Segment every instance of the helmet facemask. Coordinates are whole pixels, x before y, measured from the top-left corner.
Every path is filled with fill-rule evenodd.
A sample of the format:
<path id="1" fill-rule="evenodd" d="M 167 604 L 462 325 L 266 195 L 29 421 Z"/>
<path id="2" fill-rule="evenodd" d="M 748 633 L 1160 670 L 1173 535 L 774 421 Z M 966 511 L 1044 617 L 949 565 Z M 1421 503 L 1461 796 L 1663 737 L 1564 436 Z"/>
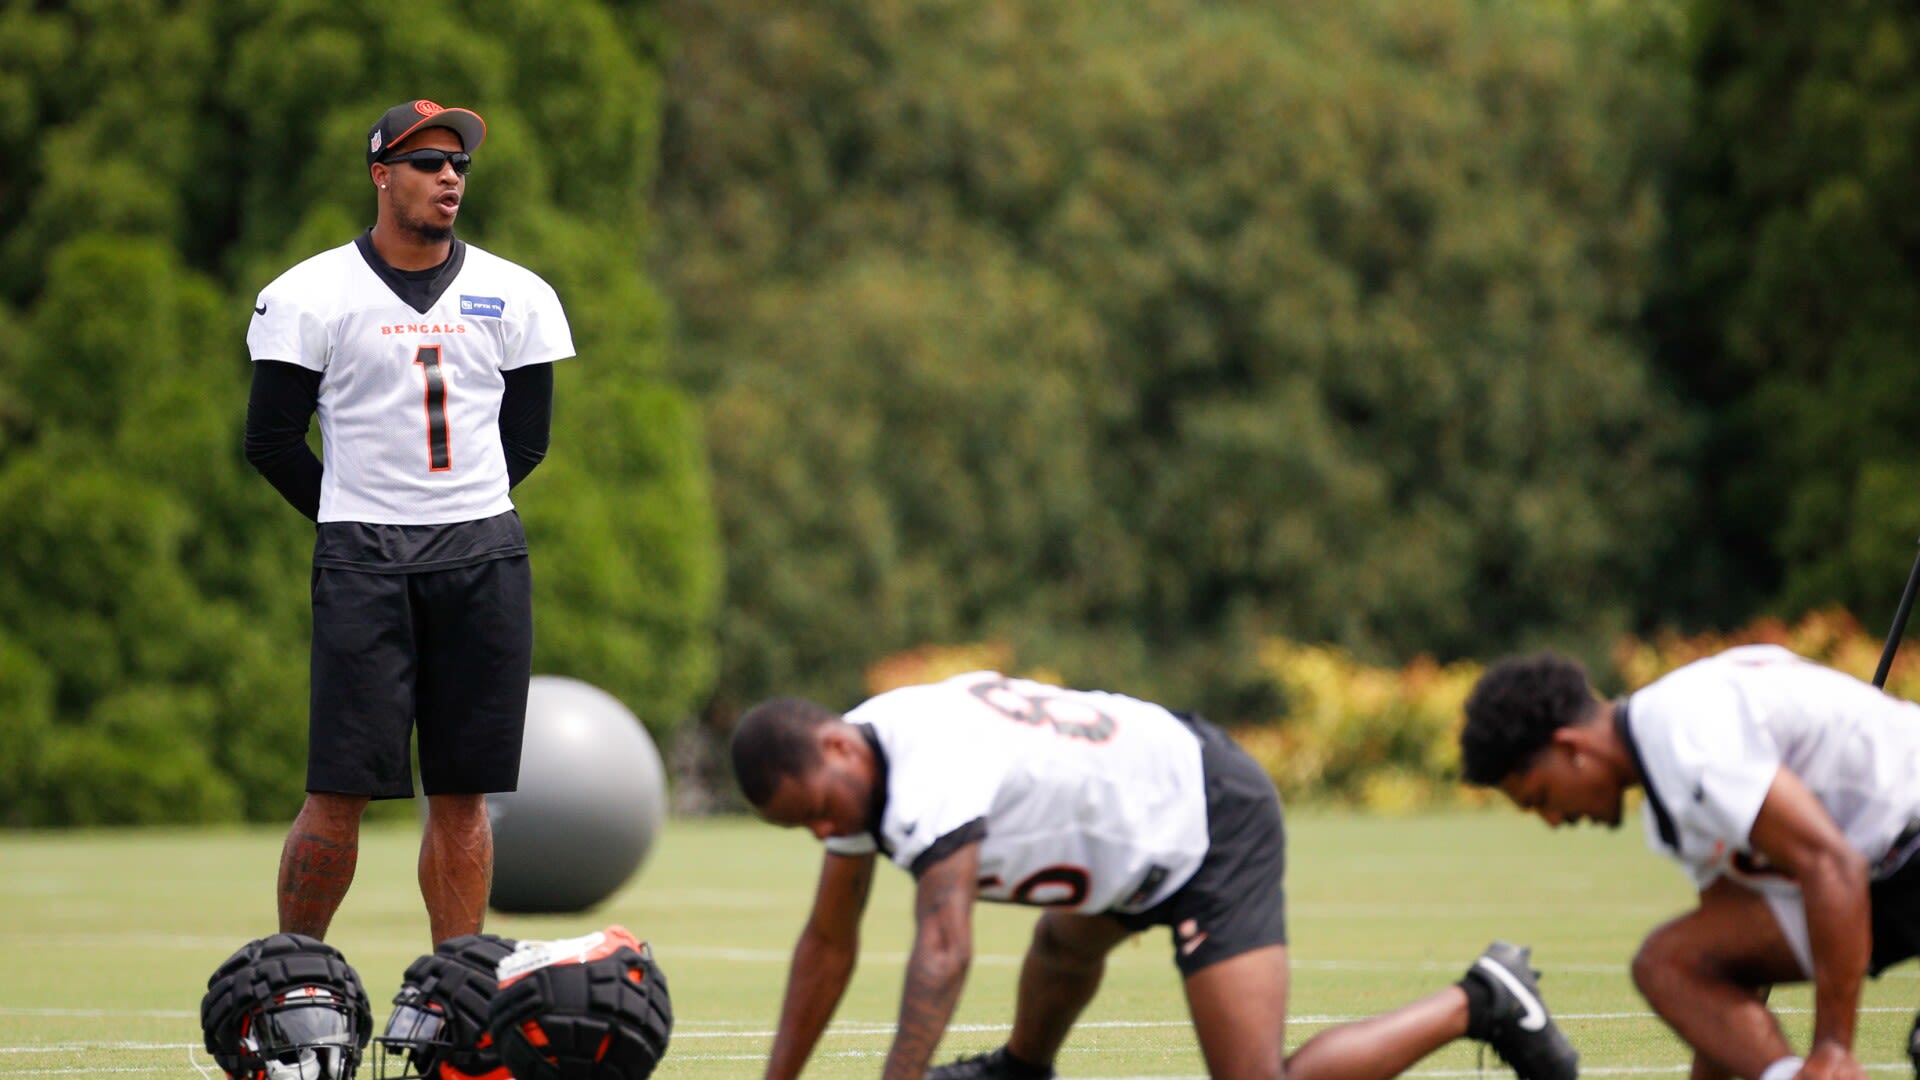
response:
<path id="1" fill-rule="evenodd" d="M 376 1080 L 409 1080 L 413 1078 L 433 1078 L 439 1060 L 451 1047 L 444 1016 L 440 1006 L 430 1001 L 417 986 L 406 984 L 394 998 L 395 1009 L 384 1031 L 376 1040 Z"/>
<path id="2" fill-rule="evenodd" d="M 246 1018 L 241 1037 L 241 1048 L 259 1059 L 260 1070 L 253 1075 L 267 1080 L 348 1080 L 359 1055 L 352 1011 L 330 990 L 322 987 L 298 987 Z"/>
<path id="3" fill-rule="evenodd" d="M 495 987 L 495 965 L 512 950 L 515 942 L 489 934 L 475 934 L 444 941 L 433 953 L 418 958 L 407 970 L 384 1031 L 376 1041 L 375 1080 L 512 1080 L 494 1051 L 486 1025 L 487 1008 Z"/>

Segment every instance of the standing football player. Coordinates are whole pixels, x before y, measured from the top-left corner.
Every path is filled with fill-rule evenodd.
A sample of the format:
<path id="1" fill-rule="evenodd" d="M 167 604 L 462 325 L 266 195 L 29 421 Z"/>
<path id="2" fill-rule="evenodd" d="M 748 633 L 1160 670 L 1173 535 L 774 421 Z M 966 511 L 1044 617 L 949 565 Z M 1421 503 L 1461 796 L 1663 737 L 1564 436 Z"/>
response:
<path id="1" fill-rule="evenodd" d="M 508 492 L 545 457 L 552 419 L 552 363 L 575 354 L 567 321 L 554 290 L 534 273 L 455 238 L 454 227 L 486 126 L 477 113 L 417 99 L 388 109 L 369 130 L 366 161 L 378 212 L 371 230 L 288 270 L 258 295 L 247 339 L 255 365 L 247 418 L 247 457 L 295 508 L 318 523 L 311 580 L 313 617 L 307 797 L 285 843 L 278 878 L 279 929 L 322 938 L 353 880 L 361 815 L 371 799 L 413 797 L 410 737 L 418 730 L 420 780 L 429 802 L 417 873 L 434 943 L 480 931 L 489 894 L 493 843 L 484 794 L 516 788 L 531 665 L 531 581 L 525 534 Z M 304 439 L 317 410 L 325 460 L 316 459 Z"/>
<path id="2" fill-rule="evenodd" d="M 1525 949 L 1497 941 L 1455 984 L 1385 1015 L 1322 1031 L 1288 1057 L 1283 1044 L 1289 973 L 1283 886 L 1284 834 L 1278 794 L 1264 771 L 1223 732 L 1202 720 L 1119 694 L 1067 690 L 986 671 L 878 695 L 843 716 L 796 698 L 761 703 L 742 717 L 731 742 L 735 775 L 748 801 L 772 825 L 806 828 L 825 843 L 824 863 L 811 913 L 796 947 L 766 1077 L 797 1077 L 845 991 L 858 951 L 858 931 L 878 853 L 916 877 L 915 932 L 896 1034 L 882 1074 L 891 1080 L 1036 1080 L 1047 1077 L 1073 1023 L 1098 989 L 1108 952 L 1137 931 L 1167 925 L 1198 1040 L 1211 1076 L 1225 1080 L 1373 1080 L 1397 1075 L 1437 1048 L 1461 1036 L 1485 1040 L 1526 1080 L 1573 1080 L 1578 1057 L 1547 1014 Z M 1020 977 L 1012 1032 L 1005 1046 L 927 1071 L 968 974 L 976 899 L 1043 906 Z"/>
<path id="3" fill-rule="evenodd" d="M 1465 780 L 1502 790 L 1516 805 L 1556 827 L 1588 820 L 1619 827 L 1626 789 L 1644 790 L 1648 845 L 1679 863 L 1699 891 L 1698 907 L 1652 931 L 1631 964 L 1634 982 L 1655 1010 L 1694 1051 L 1693 1080 L 1864 1077 L 1853 1046 L 1862 979 L 1920 952 L 1920 707 L 1774 645 L 1741 646 L 1680 668 L 1617 703 L 1598 700 L 1578 663 L 1548 653 L 1506 659 L 1489 668 L 1468 698 L 1461 744 Z M 1811 980 L 1814 990 L 1814 1030 L 1805 1060 L 1794 1054 L 1765 1001 L 1772 983 Z"/>

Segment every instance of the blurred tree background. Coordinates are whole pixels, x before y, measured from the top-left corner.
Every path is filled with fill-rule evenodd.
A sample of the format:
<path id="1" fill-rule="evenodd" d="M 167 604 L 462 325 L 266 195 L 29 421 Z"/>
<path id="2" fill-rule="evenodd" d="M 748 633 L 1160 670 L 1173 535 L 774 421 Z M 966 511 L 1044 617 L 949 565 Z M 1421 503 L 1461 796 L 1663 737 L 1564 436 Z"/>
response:
<path id="1" fill-rule="evenodd" d="M 1256 644 L 1267 634 L 1340 644 L 1373 659 L 1470 653 L 1546 641 L 1594 654 L 1644 614 L 1664 524 L 1687 499 L 1687 417 L 1636 338 L 1661 230 L 1658 171 L 1683 133 L 1673 103 L 1684 82 L 1629 29 L 1548 6 L 1482 3 L 827 3 L 769 13 L 747 0 L 668 3 L 679 41 L 670 66 L 659 267 L 682 324 L 673 360 L 706 404 L 729 573 L 720 691 L 728 707 L 779 688 L 842 701 L 857 692 L 861 659 L 921 642 L 1000 638 L 1073 681 L 1132 687 L 1221 716 L 1265 707 Z"/>
<path id="2" fill-rule="evenodd" d="M 245 309 L 267 279 L 371 222 L 359 140 L 382 108 L 416 94 L 474 107 L 490 120 L 461 235 L 541 272 L 566 302 L 582 357 L 560 366 L 553 454 L 517 496 L 533 539 L 539 670 L 584 678 L 621 696 L 665 743 L 702 745 L 760 696 L 799 693 L 844 707 L 869 690 L 869 667 L 924 646 L 984 642 L 1025 668 L 1285 730 L 1293 699 L 1355 678 L 1275 676 L 1288 641 L 1411 672 L 1552 644 L 1609 673 L 1622 635 L 1708 631 L 1837 607 L 1884 626 L 1920 534 L 1920 210 L 1920 9 L 1886 0 L 1307 0 L 1287 5 L 1209 0 L 822 0 L 818 3 L 429 0 L 401 9 L 302 0 L 0 0 L 0 824 L 284 818 L 296 804 L 304 744 L 309 526 L 244 465 Z"/>
<path id="3" fill-rule="evenodd" d="M 1724 624 L 1760 608 L 1796 613 L 1824 604 L 1840 604 L 1885 625 L 1920 531 L 1920 217 L 1910 193 L 1920 175 L 1920 7 L 1876 0 L 1832 5 L 1701 0 L 1691 6 L 1689 134 L 1671 163 L 1670 225 L 1647 319 L 1655 359 L 1702 421 L 1703 444 L 1695 464 L 1698 501 L 1678 527 L 1697 557 L 1664 577 L 1705 621 Z"/>

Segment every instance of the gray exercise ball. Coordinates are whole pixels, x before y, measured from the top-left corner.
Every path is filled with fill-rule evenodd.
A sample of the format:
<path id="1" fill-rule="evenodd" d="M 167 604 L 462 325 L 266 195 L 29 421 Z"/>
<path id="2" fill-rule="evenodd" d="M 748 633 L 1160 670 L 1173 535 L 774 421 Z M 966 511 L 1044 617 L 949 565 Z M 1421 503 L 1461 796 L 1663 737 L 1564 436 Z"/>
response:
<path id="1" fill-rule="evenodd" d="M 578 913 L 603 900 L 624 884 L 642 864 L 667 817 L 666 775 L 658 751 L 641 722 L 614 696 L 584 681 L 540 674 L 531 678 L 518 791 L 487 796 L 494 837 L 494 871 L 489 905 L 503 913 Z"/>

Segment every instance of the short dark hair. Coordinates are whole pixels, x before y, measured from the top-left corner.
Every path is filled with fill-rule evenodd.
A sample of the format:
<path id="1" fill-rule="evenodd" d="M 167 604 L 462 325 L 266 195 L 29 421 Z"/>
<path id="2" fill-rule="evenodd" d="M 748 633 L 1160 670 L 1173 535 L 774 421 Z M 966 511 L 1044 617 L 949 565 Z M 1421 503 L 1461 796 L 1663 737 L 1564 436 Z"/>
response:
<path id="1" fill-rule="evenodd" d="M 1468 784 L 1495 787 L 1519 770 L 1551 742 L 1555 731 L 1580 721 L 1596 699 L 1585 671 L 1578 662 L 1549 651 L 1502 659 L 1487 670 L 1476 683 L 1465 704 L 1466 721 L 1460 734 L 1462 777 Z"/>
<path id="2" fill-rule="evenodd" d="M 816 766 L 821 758 L 815 736 L 819 726 L 841 718 L 830 710 L 800 698 L 777 698 L 758 704 L 741 717 L 731 738 L 731 757 L 737 783 L 748 801 L 756 807 L 764 806 L 777 790 L 783 778 L 802 776 Z"/>

